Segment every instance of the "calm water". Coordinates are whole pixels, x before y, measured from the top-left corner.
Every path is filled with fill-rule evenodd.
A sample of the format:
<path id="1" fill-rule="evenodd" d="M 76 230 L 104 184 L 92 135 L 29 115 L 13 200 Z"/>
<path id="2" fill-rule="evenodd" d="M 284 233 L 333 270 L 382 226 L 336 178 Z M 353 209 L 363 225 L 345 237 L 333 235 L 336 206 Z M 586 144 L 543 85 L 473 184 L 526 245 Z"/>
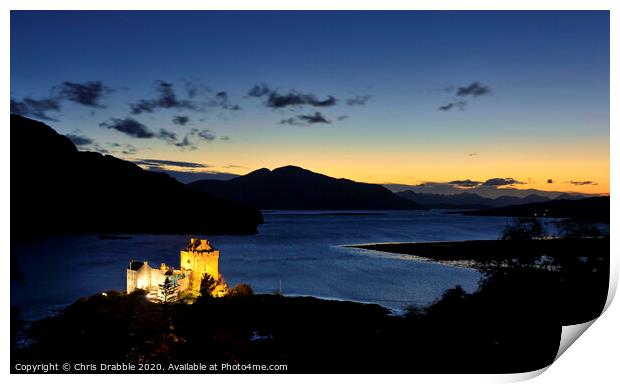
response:
<path id="1" fill-rule="evenodd" d="M 445 214 L 438 211 L 373 211 L 371 215 L 341 215 L 328 212 L 276 211 L 264 213 L 266 223 L 259 227 L 259 234 L 248 236 L 210 236 L 213 245 L 220 250 L 220 271 L 231 286 L 240 283 L 248 283 L 258 292 L 272 292 L 279 289 L 280 281 L 284 295 L 305 295 L 377 303 L 392 309 L 401 310 L 412 304 L 424 305 L 438 298 L 443 291 L 458 284 L 468 291 L 476 290 L 481 275 L 474 270 L 409 260 L 385 253 L 347 248 L 342 245 L 364 243 L 496 239 L 510 219 L 501 217 L 477 217 Z M 179 252 L 189 241 L 189 235 L 134 235 L 128 240 L 103 240 L 96 236 L 76 236 L 45 239 L 31 244 L 13 247 L 11 251 L 23 276 L 23 282 L 11 281 L 11 303 L 22 308 L 24 317 L 30 319 L 45 316 L 81 297 L 107 290 L 125 290 L 125 270 L 130 259 L 148 260 L 152 266 L 162 262 L 179 267 Z"/>

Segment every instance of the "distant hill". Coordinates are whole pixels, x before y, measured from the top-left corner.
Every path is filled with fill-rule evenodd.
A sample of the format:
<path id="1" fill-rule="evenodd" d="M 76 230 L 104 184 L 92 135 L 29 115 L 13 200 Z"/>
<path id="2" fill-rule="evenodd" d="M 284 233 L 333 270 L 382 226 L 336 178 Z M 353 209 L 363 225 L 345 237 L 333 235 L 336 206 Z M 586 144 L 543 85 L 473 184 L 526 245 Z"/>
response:
<path id="1" fill-rule="evenodd" d="M 11 235 L 15 239 L 44 234 L 121 233 L 190 233 L 199 234 L 222 233 L 255 233 L 258 224 L 262 222 L 262 215 L 257 209 L 219 198 L 186 186 L 165 174 L 146 171 L 130 162 L 92 152 L 79 152 L 70 140 L 43 123 L 16 115 L 11 115 L 11 163 Z"/>
<path id="2" fill-rule="evenodd" d="M 492 199 L 505 196 L 511 197 L 524 198 L 530 195 L 534 195 L 551 199 L 578 199 L 599 196 L 598 194 L 588 194 L 576 192 L 545 191 L 532 188 L 522 189 L 511 187 L 498 187 L 482 186 L 463 188 L 453 184 L 438 182 L 428 182 L 417 185 L 395 184 L 382 184 L 387 188 L 394 193 L 403 192 L 408 190 L 416 193 L 446 195 L 459 195 L 463 193 L 469 193 Z"/>
<path id="3" fill-rule="evenodd" d="M 610 223 L 610 200 L 609 196 L 603 196 L 601 197 L 594 197 L 575 200 L 552 200 L 547 202 L 516 205 L 474 211 L 462 212 L 467 215 L 488 216 L 501 216 L 528 217 L 537 216 L 542 217 L 573 218 L 579 221 L 601 223 Z"/>
<path id="4" fill-rule="evenodd" d="M 421 209 L 421 205 L 399 197 L 380 185 L 355 182 L 347 179 L 338 179 L 293 166 L 285 166 L 271 171 L 265 168 L 254 171 L 248 174 L 227 181 L 215 180 L 205 180 L 187 184 L 200 190 L 258 207 L 262 209 L 351 210 L 380 209 Z"/>
<path id="5" fill-rule="evenodd" d="M 513 196 L 503 196 L 495 198 L 491 198 L 483 197 L 475 193 L 470 193 L 466 192 L 458 194 L 448 195 L 425 193 L 419 193 L 408 190 L 395 193 L 401 197 L 423 205 L 428 208 L 447 209 L 479 209 L 521 204 L 549 201 L 551 199 L 541 196 L 532 194 L 522 198 Z"/>

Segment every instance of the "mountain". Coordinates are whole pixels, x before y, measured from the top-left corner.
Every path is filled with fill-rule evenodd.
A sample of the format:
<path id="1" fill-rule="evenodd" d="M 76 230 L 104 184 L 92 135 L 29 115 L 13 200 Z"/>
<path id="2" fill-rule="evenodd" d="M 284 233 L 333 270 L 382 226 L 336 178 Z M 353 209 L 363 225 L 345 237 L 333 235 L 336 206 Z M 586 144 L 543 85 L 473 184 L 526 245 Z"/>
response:
<path id="1" fill-rule="evenodd" d="M 491 198 L 483 197 L 477 194 L 465 192 L 459 194 L 447 195 L 415 192 L 410 190 L 397 192 L 396 195 L 423 205 L 428 208 L 449 209 L 479 209 L 521 204 L 550 201 L 548 198 L 534 194 L 526 196 L 522 198 L 513 196 L 502 196 L 495 198 Z"/>
<path id="2" fill-rule="evenodd" d="M 493 199 L 504 196 L 523 198 L 533 195 L 544 197 L 548 199 L 556 199 L 561 198 L 576 199 L 599 196 L 598 194 L 589 194 L 574 192 L 544 191 L 531 188 L 525 189 L 519 189 L 512 187 L 478 186 L 467 188 L 463 188 L 453 184 L 440 182 L 428 182 L 417 185 L 395 184 L 383 184 L 386 188 L 395 193 L 401 192 L 409 190 L 416 193 L 447 195 L 459 195 L 463 193 L 472 193 L 487 198 Z"/>
<path id="3" fill-rule="evenodd" d="M 215 180 L 205 180 L 187 184 L 200 190 L 258 207 L 262 209 L 349 210 L 382 209 L 418 209 L 422 208 L 419 204 L 400 198 L 381 185 L 355 182 L 347 179 L 338 179 L 293 166 L 285 166 L 271 171 L 265 168 L 254 171 L 248 174 L 227 181 Z"/>
<path id="4" fill-rule="evenodd" d="M 165 174 L 146 171 L 133 163 L 110 156 L 92 152 L 79 152 L 70 140 L 43 123 L 16 115 L 11 115 L 10 130 L 11 166 L 11 234 L 16 240 L 34 235 L 100 233 L 188 233 L 201 234 L 224 233 L 255 233 L 258 224 L 262 222 L 262 215 L 257 209 L 214 196 L 186 186 Z"/>
<path id="5" fill-rule="evenodd" d="M 610 223 L 610 196 L 602 196 L 600 197 L 593 197 L 576 200 L 552 200 L 547 202 L 516 205 L 488 209 L 475 211 L 460 212 L 467 215 L 488 216 L 499 216 L 530 217 L 534 216 L 545 217 L 572 218 L 579 221 L 601 223 Z"/>

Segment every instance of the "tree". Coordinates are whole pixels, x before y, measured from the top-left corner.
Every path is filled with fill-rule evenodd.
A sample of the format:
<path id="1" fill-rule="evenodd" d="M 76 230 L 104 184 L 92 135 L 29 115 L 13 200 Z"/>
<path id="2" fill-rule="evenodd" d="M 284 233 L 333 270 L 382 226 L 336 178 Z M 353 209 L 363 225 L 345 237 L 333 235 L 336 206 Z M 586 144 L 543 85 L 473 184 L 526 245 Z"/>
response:
<path id="1" fill-rule="evenodd" d="M 236 284 L 238 285 L 234 286 L 230 292 L 230 295 L 236 297 L 248 297 L 253 295 L 254 294 L 253 290 L 250 285 L 246 284 Z"/>
<path id="2" fill-rule="evenodd" d="M 603 234 L 594 224 L 590 223 L 579 222 L 573 219 L 564 219 L 556 223 L 560 237 L 570 239 L 592 238 L 596 238 L 603 237 Z"/>
<path id="3" fill-rule="evenodd" d="M 218 282 L 209 274 L 205 273 L 202 278 L 200 286 L 200 296 L 205 297 L 212 297 L 214 292 L 218 285 Z"/>
<path id="4" fill-rule="evenodd" d="M 167 275 L 164 283 L 160 284 L 159 287 L 158 297 L 161 303 L 168 304 L 177 302 L 178 298 L 178 286 L 175 280 L 170 279 Z"/>
<path id="5" fill-rule="evenodd" d="M 543 224 L 535 217 L 531 217 L 529 218 L 515 218 L 512 224 L 507 225 L 504 229 L 501 236 L 501 240 L 526 240 L 541 239 L 548 235 Z"/>

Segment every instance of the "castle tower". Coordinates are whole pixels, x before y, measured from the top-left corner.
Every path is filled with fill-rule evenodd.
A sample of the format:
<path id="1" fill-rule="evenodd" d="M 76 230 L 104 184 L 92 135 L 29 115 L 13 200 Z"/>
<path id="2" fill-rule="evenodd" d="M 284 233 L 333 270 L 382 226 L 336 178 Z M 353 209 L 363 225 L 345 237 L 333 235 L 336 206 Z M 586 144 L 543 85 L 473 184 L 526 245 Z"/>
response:
<path id="1" fill-rule="evenodd" d="M 200 284 L 204 274 L 209 274 L 213 279 L 218 280 L 220 276 L 218 267 L 219 257 L 219 250 L 214 249 L 211 245 L 208 240 L 192 238 L 189 245 L 184 249 L 180 251 L 180 263 L 181 271 L 190 277 L 189 283 L 191 292 L 196 295 L 200 292 Z"/>

